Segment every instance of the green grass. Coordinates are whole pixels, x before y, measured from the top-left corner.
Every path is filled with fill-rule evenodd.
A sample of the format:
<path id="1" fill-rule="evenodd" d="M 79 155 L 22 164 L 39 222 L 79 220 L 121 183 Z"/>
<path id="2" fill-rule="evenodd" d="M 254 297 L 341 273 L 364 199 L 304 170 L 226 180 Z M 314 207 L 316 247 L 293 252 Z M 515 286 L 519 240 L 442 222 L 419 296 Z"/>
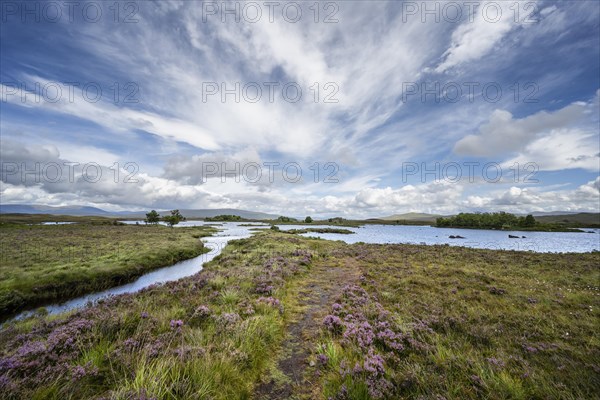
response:
<path id="1" fill-rule="evenodd" d="M 393 329 L 418 341 L 419 346 L 405 345 L 405 349 L 392 355 L 378 345 L 374 347 L 386 360 L 387 379 L 395 385 L 390 398 L 435 398 L 440 395 L 447 399 L 489 398 L 494 399 L 567 399 L 596 398 L 600 388 L 600 339 L 597 333 L 599 317 L 600 253 L 563 255 L 481 250 L 442 246 L 364 245 L 347 247 L 346 255 L 361 254 L 360 270 L 365 278 L 362 284 L 373 304 L 378 303 L 391 314 Z M 355 344 L 345 344 L 341 338 L 336 338 L 332 344 L 330 334 L 324 333 L 315 351 L 321 353 L 337 344 L 343 351 L 333 357 L 337 366 L 343 359 L 351 366 L 364 357 L 364 351 Z M 332 368 L 324 375 L 322 384 L 328 395 L 336 395 L 344 383 L 349 387 L 337 368 Z M 364 386 L 351 389 L 349 398 L 364 398 Z"/>
<path id="2" fill-rule="evenodd" d="M 0 227 L 17 225 L 40 224 L 44 222 L 72 222 L 85 223 L 99 225 L 116 225 L 120 224 L 117 219 L 97 216 L 75 216 L 63 215 L 41 214 L 0 214 Z"/>
<path id="3" fill-rule="evenodd" d="M 600 302 L 599 274 L 600 254 L 546 254 L 472 249 L 444 246 L 346 244 L 267 231 L 233 242 L 200 273 L 184 279 L 104 301 L 95 306 L 60 316 L 38 316 L 9 325 L 0 335 L 0 384 L 6 398 L 81 399 L 89 398 L 228 399 L 277 398 L 338 399 L 592 399 L 600 392 L 600 342 L 597 332 Z M 385 320 L 402 341 L 404 348 L 394 351 L 378 340 L 366 346 L 344 336 L 348 329 L 330 334 L 321 322 L 338 302 L 348 311 L 350 298 L 345 284 L 365 292 L 351 311 L 372 325 Z M 367 357 L 382 356 L 384 371 L 375 376 L 377 383 L 390 382 L 377 398 L 367 372 L 352 372 L 356 365 L 363 366 Z M 287 347 L 290 343 L 308 348 L 309 354 L 286 370 L 280 362 L 296 351 Z M 256 393 L 269 380 L 291 390 L 290 394 L 278 397 L 269 392 Z M 265 282 L 272 286 L 270 295 L 257 291 Z M 290 372 L 298 372 L 306 378 L 296 385 Z M 320 355 L 326 356 L 326 364 L 309 365 Z M 299 250 L 313 253 L 308 264 Z M 265 297 L 279 300 L 280 304 L 265 302 Z M 85 373 L 73 373 L 79 365 Z"/>
<path id="4" fill-rule="evenodd" d="M 60 300 L 125 283 L 154 268 L 166 266 L 178 261 L 196 256 L 206 251 L 198 237 L 211 235 L 211 228 L 169 228 L 162 226 L 144 226 L 99 224 L 94 220 L 70 225 L 33 225 L 13 224 L 0 226 L 0 314 L 6 314 L 51 301 Z"/>
<path id="5" fill-rule="evenodd" d="M 62 343 L 50 355 L 46 352 L 36 357 L 44 366 L 10 372 L 10 378 L 19 384 L 10 398 L 89 398 L 97 396 L 119 399 L 139 398 L 178 399 L 250 399 L 255 385 L 269 366 L 273 353 L 284 334 L 285 314 L 279 306 L 258 300 L 269 295 L 256 292 L 256 281 L 264 278 L 264 263 L 279 254 L 296 267 L 292 269 L 276 262 L 272 269 L 272 296 L 283 299 L 286 295 L 286 281 L 294 282 L 311 268 L 291 253 L 298 247 L 299 239 L 280 233 L 277 238 L 266 240 L 257 239 L 235 241 L 216 259 L 206 265 L 202 273 L 136 293 L 107 300 L 93 307 L 61 317 L 35 317 L 15 323 L 0 333 L 0 347 L 3 357 L 9 356 L 21 344 L 19 333 L 31 332 L 32 343 L 50 343 L 52 337 L 82 320 L 91 322 L 91 326 L 78 330 L 76 348 Z M 72 380 L 70 366 L 84 366 L 90 373 L 79 379 Z M 199 311 L 199 306 L 206 306 L 210 311 L 209 316 Z M 180 319 L 184 326 L 172 328 L 171 323 Z"/>

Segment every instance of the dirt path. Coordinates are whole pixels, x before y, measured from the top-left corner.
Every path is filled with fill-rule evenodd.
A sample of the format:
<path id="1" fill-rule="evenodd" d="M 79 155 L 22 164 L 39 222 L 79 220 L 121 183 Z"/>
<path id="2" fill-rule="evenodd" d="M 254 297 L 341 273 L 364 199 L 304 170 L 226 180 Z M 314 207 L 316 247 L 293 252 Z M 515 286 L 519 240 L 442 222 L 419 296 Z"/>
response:
<path id="1" fill-rule="evenodd" d="M 301 308 L 292 315 L 292 320 L 286 328 L 287 334 L 282 345 L 276 372 L 272 372 L 268 381 L 259 385 L 255 392 L 255 399 L 265 400 L 292 399 L 302 399 L 311 398 L 311 392 L 313 388 L 312 375 L 306 372 L 310 368 L 308 359 L 315 347 L 322 319 L 329 311 L 329 306 L 340 293 L 345 284 L 358 282 L 360 273 L 355 260 L 351 259 L 344 259 L 333 264 L 329 261 L 315 263 L 308 276 L 294 289 L 292 295 L 295 295 Z"/>

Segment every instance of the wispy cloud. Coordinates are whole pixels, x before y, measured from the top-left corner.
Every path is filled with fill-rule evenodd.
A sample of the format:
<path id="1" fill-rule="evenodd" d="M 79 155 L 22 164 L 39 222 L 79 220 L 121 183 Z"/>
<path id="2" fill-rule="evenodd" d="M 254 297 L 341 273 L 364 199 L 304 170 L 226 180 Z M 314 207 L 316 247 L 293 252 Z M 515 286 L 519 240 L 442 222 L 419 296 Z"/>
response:
<path id="1" fill-rule="evenodd" d="M 58 24 L 3 23 L 2 120 L 3 136 L 2 161 L 95 161 L 107 169 L 115 162 L 133 161 L 138 167 L 140 182 L 126 186 L 109 182 L 34 183 L 3 179 L 2 202 L 87 203 L 112 207 L 249 207 L 269 211 L 377 216 L 381 213 L 424 210 L 444 212 L 499 206 L 508 186 L 428 181 L 406 183 L 399 179 L 403 162 L 494 162 L 505 167 L 518 163 L 533 162 L 543 171 L 555 171 L 532 189 L 519 181 L 513 206 L 571 207 L 585 186 L 598 176 L 598 116 L 597 99 L 600 46 L 597 3 L 555 2 L 479 2 L 472 7 L 461 4 L 462 17 L 455 21 L 428 15 L 421 8 L 411 15 L 403 2 L 336 2 L 334 23 L 323 22 L 331 10 L 322 9 L 317 19 L 306 2 L 301 20 L 293 24 L 282 17 L 280 6 L 272 23 L 266 8 L 255 23 L 205 12 L 200 2 L 138 2 L 137 23 L 127 24 L 104 19 L 96 23 L 62 21 Z M 277 174 L 284 164 L 294 162 L 303 167 L 303 177 L 296 182 L 274 181 L 221 180 L 221 172 L 206 181 L 202 173 L 203 163 L 229 164 L 278 162 Z M 34 101 L 34 85 L 67 84 L 97 83 L 104 93 L 98 101 L 85 100 L 77 89 L 73 98 Z M 457 84 L 463 91 L 456 101 L 448 101 L 435 85 Z M 323 183 L 325 163 L 335 163 L 337 183 Z M 500 97 L 491 101 L 481 89 L 491 82 L 503 90 Z M 137 102 L 124 101 L 126 83 L 135 84 Z M 529 103 L 522 84 L 535 82 L 537 89 Z M 314 181 L 313 163 L 319 163 L 319 180 Z M 298 87 L 303 93 L 297 100 L 288 98 Z M 475 93 L 467 93 L 465 84 L 478 84 Z M 114 98 L 114 83 L 121 85 L 117 102 Z M 218 8 L 235 6 L 237 2 L 217 3 Z M 420 89 L 407 99 L 407 87 Z M 576 185 L 569 189 L 555 189 L 558 184 Z M 572 170 L 580 171 L 574 183 Z"/>

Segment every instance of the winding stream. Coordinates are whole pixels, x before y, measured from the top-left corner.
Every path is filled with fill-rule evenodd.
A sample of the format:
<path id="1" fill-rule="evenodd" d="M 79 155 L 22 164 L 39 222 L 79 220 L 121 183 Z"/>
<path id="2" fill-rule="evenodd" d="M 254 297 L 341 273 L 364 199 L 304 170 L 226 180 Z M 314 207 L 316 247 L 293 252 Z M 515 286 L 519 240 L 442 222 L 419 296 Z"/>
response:
<path id="1" fill-rule="evenodd" d="M 600 250 L 600 229 L 588 229 L 586 233 L 556 232 L 513 232 L 524 237 L 517 239 L 509 239 L 507 231 L 472 230 L 445 228 L 436 228 L 427 226 L 377 225 L 367 225 L 359 228 L 348 228 L 355 233 L 350 235 L 309 233 L 302 236 L 315 236 L 330 240 L 342 240 L 348 243 L 364 242 L 369 243 L 387 243 L 446 244 L 477 248 L 513 250 L 525 250 L 539 252 L 587 252 Z M 202 270 L 204 264 L 219 255 L 230 240 L 240 239 L 250 237 L 258 224 L 247 226 L 240 222 L 208 223 L 201 221 L 184 221 L 175 227 L 203 226 L 211 225 L 220 230 L 213 236 L 202 238 L 203 243 L 210 251 L 197 257 L 179 262 L 175 264 L 148 272 L 130 283 L 82 296 L 65 302 L 44 306 L 49 314 L 57 314 L 92 304 L 101 299 L 120 294 L 136 292 L 149 286 L 177 280 L 194 274 Z M 26 310 L 8 321 L 22 319 L 35 314 L 36 310 Z M 284 230 L 296 228 L 301 229 L 307 227 L 302 225 L 281 225 L 280 229 Z M 450 234 L 464 236 L 463 240 L 448 239 Z M 121 221 L 128 224 L 140 223 L 140 221 Z M 315 225 L 310 227 L 327 227 Z M 261 224 L 266 227 L 270 225 Z"/>
<path id="2" fill-rule="evenodd" d="M 177 280 L 194 274 L 202 270 L 204 264 L 210 261 L 220 254 L 230 240 L 246 238 L 252 235 L 254 226 L 246 227 L 239 223 L 231 222 L 216 224 L 205 223 L 201 221 L 184 221 L 178 227 L 213 225 L 220 230 L 215 235 L 201 239 L 204 244 L 210 251 L 197 257 L 179 262 L 172 265 L 154 270 L 139 277 L 134 281 L 123 285 L 114 287 L 98 292 L 87 294 L 61 303 L 51 304 L 44 307 L 49 314 L 57 314 L 83 307 L 96 302 L 101 299 L 120 294 L 136 292 L 149 286 Z M 6 322 L 13 320 L 19 320 L 35 314 L 36 310 L 26 310 Z M 128 224 L 136 224 L 136 221 L 121 221 Z"/>

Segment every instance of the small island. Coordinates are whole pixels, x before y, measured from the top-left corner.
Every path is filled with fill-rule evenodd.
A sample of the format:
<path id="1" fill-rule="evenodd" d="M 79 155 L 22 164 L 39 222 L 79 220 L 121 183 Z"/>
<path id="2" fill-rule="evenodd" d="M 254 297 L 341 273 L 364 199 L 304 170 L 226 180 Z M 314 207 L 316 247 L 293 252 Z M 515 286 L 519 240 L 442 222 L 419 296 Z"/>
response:
<path id="1" fill-rule="evenodd" d="M 496 212 L 492 213 L 460 213 L 454 216 L 437 218 L 435 227 L 473 229 L 485 229 L 515 231 L 532 231 L 555 232 L 585 232 L 579 229 L 567 227 L 565 225 L 554 223 L 542 223 L 538 221 L 530 214 L 526 216 L 517 216 L 513 214 L 504 212 Z"/>
<path id="2" fill-rule="evenodd" d="M 206 217 L 203 219 L 207 222 L 235 222 L 246 221 L 240 216 L 236 215 L 222 214 L 224 215 L 219 215 L 212 217 Z"/>

